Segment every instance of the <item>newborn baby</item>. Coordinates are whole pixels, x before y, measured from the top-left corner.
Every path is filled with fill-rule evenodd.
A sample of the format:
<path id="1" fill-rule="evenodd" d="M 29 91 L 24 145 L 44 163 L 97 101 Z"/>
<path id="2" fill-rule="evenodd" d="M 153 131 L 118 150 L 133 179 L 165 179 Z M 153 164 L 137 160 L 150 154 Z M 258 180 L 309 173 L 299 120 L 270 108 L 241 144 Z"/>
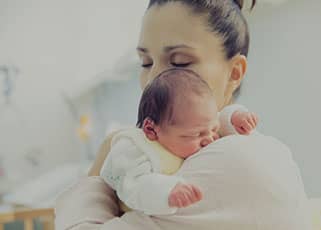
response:
<path id="1" fill-rule="evenodd" d="M 145 89 L 140 100 L 137 127 L 121 131 L 113 137 L 111 149 L 103 165 L 100 175 L 116 192 L 120 200 L 127 206 L 132 209 L 138 210 L 150 215 L 172 214 L 176 212 L 177 208 L 186 207 L 202 199 L 202 191 L 197 185 L 191 184 L 177 176 L 173 175 L 180 167 L 184 159 L 196 153 L 201 149 L 224 135 L 237 134 L 249 134 L 257 125 L 257 116 L 247 111 L 242 105 L 232 105 L 227 107 L 219 114 L 213 93 L 205 81 L 193 71 L 184 69 L 171 69 L 162 73 L 151 82 Z M 127 210 L 123 204 L 123 211 Z"/>

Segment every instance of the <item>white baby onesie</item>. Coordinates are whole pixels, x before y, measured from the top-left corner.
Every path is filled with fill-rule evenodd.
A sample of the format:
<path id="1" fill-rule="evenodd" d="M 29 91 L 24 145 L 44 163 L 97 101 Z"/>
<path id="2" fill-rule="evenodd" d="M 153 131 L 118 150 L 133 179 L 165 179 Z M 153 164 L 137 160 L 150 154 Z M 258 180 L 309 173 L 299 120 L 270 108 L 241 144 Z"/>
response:
<path id="1" fill-rule="evenodd" d="M 176 212 L 177 208 L 169 207 L 168 202 L 168 198 L 171 191 L 177 183 L 184 182 L 182 178 L 177 176 L 173 175 L 180 167 L 183 162 L 183 160 L 168 151 L 157 142 L 148 140 L 142 130 L 137 128 L 131 128 L 120 132 L 113 137 L 111 145 L 111 149 L 105 161 L 101 170 L 100 175 L 116 192 L 120 200 L 126 204 L 129 208 L 141 211 L 148 215 L 161 215 L 172 214 Z M 219 115 L 221 127 L 221 135 L 229 135 L 237 133 L 231 122 L 231 117 L 234 111 L 238 110 L 247 111 L 244 106 L 234 104 L 230 106 L 225 107 Z"/>

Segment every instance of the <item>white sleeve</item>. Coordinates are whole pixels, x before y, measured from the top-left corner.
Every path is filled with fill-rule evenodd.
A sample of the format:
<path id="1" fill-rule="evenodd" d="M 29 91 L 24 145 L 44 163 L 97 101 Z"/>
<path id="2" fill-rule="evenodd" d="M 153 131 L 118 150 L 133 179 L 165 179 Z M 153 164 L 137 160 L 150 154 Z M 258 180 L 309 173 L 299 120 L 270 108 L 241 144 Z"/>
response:
<path id="1" fill-rule="evenodd" d="M 226 136 L 231 135 L 238 134 L 238 133 L 232 124 L 231 120 L 232 116 L 235 111 L 241 111 L 248 112 L 248 110 L 245 106 L 238 104 L 234 104 L 224 107 L 223 109 L 219 114 L 220 127 L 220 131 L 219 131 L 221 136 Z"/>
<path id="2" fill-rule="evenodd" d="M 141 211 L 149 215 L 157 215 L 172 214 L 176 212 L 178 208 L 171 208 L 168 204 L 168 199 L 170 192 L 175 186 L 178 183 L 184 180 L 180 177 L 163 175 L 158 173 L 153 170 L 152 164 L 148 156 L 141 151 L 129 138 L 120 138 L 113 146 L 104 163 L 100 174 L 103 179 L 115 190 L 118 196 L 129 208 Z"/>

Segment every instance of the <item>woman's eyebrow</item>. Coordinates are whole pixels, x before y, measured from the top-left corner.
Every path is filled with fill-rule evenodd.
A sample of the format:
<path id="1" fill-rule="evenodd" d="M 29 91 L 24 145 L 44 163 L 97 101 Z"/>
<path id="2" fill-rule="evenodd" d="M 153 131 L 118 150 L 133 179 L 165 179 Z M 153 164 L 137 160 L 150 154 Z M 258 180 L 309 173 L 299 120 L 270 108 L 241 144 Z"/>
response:
<path id="1" fill-rule="evenodd" d="M 182 44 L 178 45 L 172 46 L 167 46 L 163 48 L 164 52 L 169 52 L 175 49 L 182 48 L 186 48 L 193 49 L 195 48 Z"/>
<path id="2" fill-rule="evenodd" d="M 170 46 L 165 46 L 163 49 L 164 52 L 166 53 L 179 48 L 185 48 L 194 49 L 193 47 L 182 44 L 178 45 Z M 138 49 L 136 50 L 144 53 L 148 53 L 149 52 L 147 48 L 139 47 L 135 48 Z"/>

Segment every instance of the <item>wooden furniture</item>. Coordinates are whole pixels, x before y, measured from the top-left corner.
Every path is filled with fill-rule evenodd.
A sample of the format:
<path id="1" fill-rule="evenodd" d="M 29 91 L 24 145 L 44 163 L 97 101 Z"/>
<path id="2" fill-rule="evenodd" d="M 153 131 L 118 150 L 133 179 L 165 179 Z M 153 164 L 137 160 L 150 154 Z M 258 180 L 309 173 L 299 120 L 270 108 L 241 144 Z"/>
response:
<path id="1" fill-rule="evenodd" d="M 312 212 L 313 222 L 313 230 L 321 230 L 321 198 L 313 198 L 315 199 L 310 199 L 310 207 Z"/>
<path id="2" fill-rule="evenodd" d="M 0 213 L 0 230 L 4 230 L 4 224 L 7 223 L 19 220 L 22 220 L 24 224 L 24 230 L 34 230 L 33 220 L 37 218 L 39 218 L 41 221 L 43 225 L 43 230 L 54 230 L 54 209 L 49 208 L 47 209 L 32 209 L 22 208 L 24 209 L 19 208 L 19 209 L 11 211 L 11 212 L 4 213 Z"/>

